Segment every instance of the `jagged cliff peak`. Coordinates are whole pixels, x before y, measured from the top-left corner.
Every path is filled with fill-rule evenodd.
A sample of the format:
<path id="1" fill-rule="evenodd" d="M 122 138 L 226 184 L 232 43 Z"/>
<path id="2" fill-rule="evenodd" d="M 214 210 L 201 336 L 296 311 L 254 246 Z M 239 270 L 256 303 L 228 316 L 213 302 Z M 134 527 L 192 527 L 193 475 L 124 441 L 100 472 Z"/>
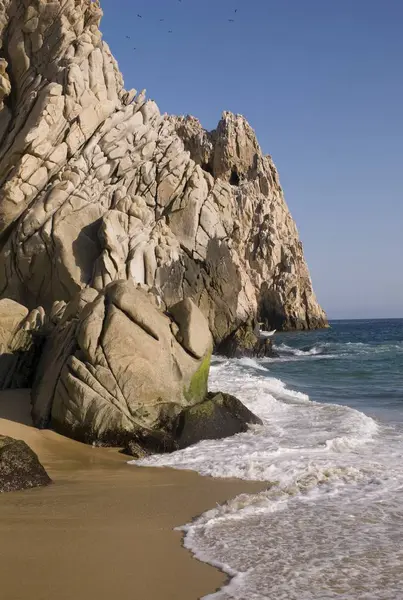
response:
<path id="1" fill-rule="evenodd" d="M 327 322 L 316 300 L 297 231 L 284 200 L 276 169 L 270 157 L 263 155 L 252 128 L 242 116 L 225 112 L 214 132 L 206 132 L 194 117 L 162 117 L 155 103 L 146 99 L 144 92 L 126 91 L 118 67 L 98 28 L 101 14 L 99 3 L 88 0 L 0 0 L 0 296 L 12 298 L 31 308 L 73 298 L 79 290 L 89 286 L 99 291 L 114 280 L 131 279 L 156 292 L 168 307 L 184 297 L 192 298 L 206 316 L 217 344 L 248 319 L 257 317 L 271 327 L 282 328 L 321 327 Z"/>

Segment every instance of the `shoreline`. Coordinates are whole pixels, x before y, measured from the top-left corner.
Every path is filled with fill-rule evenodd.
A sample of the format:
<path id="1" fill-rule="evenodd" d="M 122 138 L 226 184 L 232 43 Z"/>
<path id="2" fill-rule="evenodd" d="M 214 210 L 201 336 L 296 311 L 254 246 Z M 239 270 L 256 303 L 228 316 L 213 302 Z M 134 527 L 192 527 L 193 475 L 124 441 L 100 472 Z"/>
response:
<path id="1" fill-rule="evenodd" d="M 37 453 L 53 482 L 49 487 L 0 495 L 0 579 L 7 600 L 22 600 L 29 597 L 46 600 L 52 596 L 62 600 L 88 600 L 93 597 L 106 600 L 118 594 L 121 600 L 140 599 L 195 600 L 220 588 L 228 581 L 228 575 L 196 558 L 183 544 L 184 534 L 173 529 L 191 521 L 201 514 L 241 493 L 255 493 L 266 488 L 265 484 L 244 481 L 203 477 L 194 472 L 163 468 L 147 468 L 128 465 L 130 458 L 121 454 L 115 449 L 90 447 L 61 436 L 50 430 L 38 430 L 32 427 L 30 417 L 29 389 L 0 392 L 0 433 L 24 440 Z"/>

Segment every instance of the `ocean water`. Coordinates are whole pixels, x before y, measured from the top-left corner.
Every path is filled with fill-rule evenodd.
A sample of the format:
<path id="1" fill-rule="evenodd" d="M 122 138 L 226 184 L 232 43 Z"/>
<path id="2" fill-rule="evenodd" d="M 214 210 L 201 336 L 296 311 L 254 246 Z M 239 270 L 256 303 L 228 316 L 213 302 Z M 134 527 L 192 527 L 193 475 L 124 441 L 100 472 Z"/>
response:
<path id="1" fill-rule="evenodd" d="M 214 357 L 209 388 L 234 393 L 263 420 L 263 426 L 252 426 L 248 432 L 224 440 L 208 441 L 169 455 L 152 457 L 139 463 L 148 466 L 168 466 L 180 469 L 193 469 L 204 475 L 231 477 L 268 482 L 267 490 L 257 495 L 243 495 L 204 514 L 185 527 L 185 544 L 199 559 L 218 567 L 229 575 L 228 585 L 206 598 L 210 600 L 331 600 L 403 600 L 403 320 L 334 321 L 330 330 L 275 335 L 275 344 L 280 355 L 279 359 L 233 360 Z"/>

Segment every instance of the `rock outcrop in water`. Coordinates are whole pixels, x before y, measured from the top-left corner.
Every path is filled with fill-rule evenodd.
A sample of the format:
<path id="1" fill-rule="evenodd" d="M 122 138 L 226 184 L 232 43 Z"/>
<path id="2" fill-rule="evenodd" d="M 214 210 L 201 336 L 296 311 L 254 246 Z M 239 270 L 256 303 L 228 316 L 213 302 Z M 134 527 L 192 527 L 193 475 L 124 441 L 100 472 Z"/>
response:
<path id="1" fill-rule="evenodd" d="M 231 395 L 222 393 L 215 394 L 211 392 L 204 401 L 195 406 L 184 409 L 178 416 L 174 425 L 174 434 L 177 447 L 181 449 L 197 443 L 205 439 L 218 439 L 234 435 L 238 433 L 245 432 L 250 424 L 262 424 L 262 421 L 241 403 L 238 399 Z"/>
<path id="2" fill-rule="evenodd" d="M 32 394 L 34 424 L 40 427 L 50 426 L 57 431 L 87 442 L 99 442 L 112 445 L 124 445 L 135 434 L 169 430 L 169 425 L 183 408 L 202 402 L 206 396 L 212 341 L 205 318 L 191 301 L 182 301 L 171 308 L 171 317 L 156 306 L 156 296 L 135 286 L 132 281 L 119 281 L 111 284 L 98 294 L 95 290 L 86 289 L 72 305 L 68 306 L 60 322 L 48 339 L 37 372 L 37 378 Z"/>
<path id="3" fill-rule="evenodd" d="M 243 357 L 258 358 L 275 358 L 279 356 L 273 346 L 273 342 L 271 337 L 264 339 L 256 334 L 256 326 L 251 318 L 245 323 L 224 339 L 222 343 L 218 346 L 217 351 L 220 355 L 223 355 L 229 358 L 239 358 Z"/>
<path id="4" fill-rule="evenodd" d="M 215 132 L 206 132 L 195 118 L 161 115 L 155 103 L 133 90 L 126 91 L 116 63 L 98 28 L 101 15 L 99 2 L 90 0 L 0 0 L 0 297 L 11 303 L 16 327 L 1 347 L 14 375 L 0 385 L 8 388 L 34 379 L 33 414 L 37 426 L 50 425 L 80 439 L 119 443 L 136 432 L 136 440 L 161 430 L 163 439 L 181 410 L 204 400 L 212 340 L 217 347 L 255 350 L 247 331 L 259 319 L 270 329 L 312 328 L 325 326 L 326 318 L 316 300 L 297 231 L 286 205 L 272 158 L 263 155 L 254 133 L 243 117 L 225 112 Z"/>

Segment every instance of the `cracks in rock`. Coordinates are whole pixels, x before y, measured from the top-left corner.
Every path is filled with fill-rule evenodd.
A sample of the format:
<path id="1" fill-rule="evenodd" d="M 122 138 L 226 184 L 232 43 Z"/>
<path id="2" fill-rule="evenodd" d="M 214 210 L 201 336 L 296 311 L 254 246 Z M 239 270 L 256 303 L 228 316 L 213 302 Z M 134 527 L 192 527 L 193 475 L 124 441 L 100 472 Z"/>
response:
<path id="1" fill-rule="evenodd" d="M 124 314 L 126 318 L 128 318 L 130 321 L 134 323 L 141 329 L 156 341 L 159 342 L 159 338 L 157 334 L 153 332 L 151 328 L 147 326 L 147 324 L 143 322 L 141 323 L 132 316 L 134 315 L 129 315 L 123 308 L 114 304 L 115 308 Z"/>
<path id="2" fill-rule="evenodd" d="M 6 73 L 9 78 L 11 89 L 9 96 L 3 96 L 3 103 L 5 107 L 9 110 L 10 114 L 9 121 L 0 140 L 0 147 L 2 146 L 4 141 L 7 137 L 13 126 L 15 117 L 16 98 L 16 94 L 15 83 L 13 79 L 9 61 L 5 48 L 2 48 L 0 55 L 3 54 L 8 66 L 7 65 Z"/>
<path id="3" fill-rule="evenodd" d="M 73 402 L 68 405 L 67 406 L 63 398 L 62 403 L 64 407 L 65 411 L 70 411 L 75 418 L 77 422 L 80 422 L 81 418 L 79 411 L 79 406 L 77 402 L 73 396 Z M 60 376 L 58 380 L 57 380 L 53 394 L 52 405 L 50 417 L 50 421 L 52 421 L 52 412 L 55 394 L 57 389 L 59 385 L 63 388 L 64 392 L 64 398 L 71 399 L 71 395 L 69 390 L 66 385 L 65 381 Z M 91 389 L 88 384 L 80 379 L 81 384 L 85 387 Z M 69 369 L 70 373 L 71 371 L 70 367 Z"/>
<path id="4" fill-rule="evenodd" d="M 193 252 L 191 251 L 185 246 L 181 243 L 180 242 L 180 247 L 181 249 L 191 261 L 195 261 L 196 263 L 196 259 L 193 258 Z M 199 262 L 201 262 L 200 260 Z"/>
<path id="5" fill-rule="evenodd" d="M 115 382 L 117 388 L 121 396 L 122 400 L 125 404 L 128 412 L 125 416 L 131 420 L 132 420 L 133 416 L 127 399 L 112 368 L 106 353 L 104 346 L 103 341 L 99 342 L 99 346 L 102 351 L 105 361 L 110 372 Z M 112 404 L 124 414 L 126 414 L 121 404 L 116 405 L 114 401 L 115 399 L 111 393 L 112 399 L 113 397 Z"/>
<path id="6" fill-rule="evenodd" d="M 121 402 L 125 405 L 127 412 L 124 410 L 122 404 L 117 405 L 113 394 L 107 390 L 111 397 L 111 403 L 130 420 L 133 424 L 138 426 L 149 432 L 153 431 L 149 428 L 145 427 L 143 423 L 136 419 L 136 413 L 133 412 L 110 363 L 105 349 L 104 340 L 106 329 L 106 320 L 109 315 L 109 309 L 113 306 L 119 311 L 123 313 L 128 319 L 142 329 L 157 341 L 160 339 L 154 335 L 144 323 L 140 324 L 129 315 L 120 307 L 114 303 L 109 301 L 105 295 L 104 300 L 104 312 L 101 333 L 97 342 L 97 344 L 101 350 L 107 366 L 115 382 L 117 390 L 118 390 L 121 397 Z M 99 378 L 95 377 L 100 386 L 106 389 L 100 381 L 99 383 Z"/>
<path id="7" fill-rule="evenodd" d="M 276 267 L 271 264 L 274 260 L 270 260 L 269 233 L 248 214 L 244 215 L 246 205 L 246 197 L 251 194 L 251 214 L 255 210 L 258 196 L 253 182 L 249 182 L 249 187 L 244 186 L 243 173 L 238 173 L 238 168 L 244 170 L 242 166 L 233 166 L 231 171 L 231 156 L 224 157 L 225 146 L 229 144 L 233 145 L 232 154 L 245 154 L 242 145 L 242 137 L 237 129 L 231 126 L 231 120 L 226 127 L 225 122 L 218 133 L 196 136 L 190 140 L 196 160 L 200 163 L 201 170 L 195 173 L 196 166 L 183 155 L 178 132 L 169 137 L 163 129 L 164 123 L 151 121 L 150 128 L 158 132 L 159 138 L 151 140 L 156 143 L 156 148 L 146 161 L 142 161 L 141 156 L 136 154 L 136 148 L 131 152 L 131 137 L 128 143 L 129 149 L 127 156 L 134 157 L 124 163 L 128 165 L 123 176 L 118 176 L 118 162 L 113 167 L 113 173 L 103 181 L 98 181 L 93 175 L 94 149 L 99 142 L 114 126 L 110 119 L 122 109 L 117 99 L 115 103 L 105 105 L 105 112 L 98 117 L 101 121 L 92 135 L 81 137 L 81 130 L 77 132 L 77 143 L 84 140 L 73 154 L 69 153 L 65 160 L 63 152 L 58 153 L 61 164 L 54 167 L 58 172 L 49 179 L 43 193 L 25 186 L 30 195 L 17 206 L 17 213 L 20 208 L 25 209 L 20 217 L 15 219 L 8 229 L 4 223 L 5 230 L 0 238 L 0 247 L 12 248 L 19 253 L 18 257 L 7 258 L 4 270 L 14 271 L 13 259 L 16 263 L 15 267 L 16 275 L 12 275 L 9 290 L 13 289 L 14 284 L 24 283 L 23 272 L 29 273 L 25 278 L 25 284 L 31 293 L 36 293 L 43 277 L 44 283 L 40 290 L 42 294 L 54 288 L 54 295 L 64 290 L 67 297 L 74 291 L 75 281 L 81 278 L 74 274 L 66 276 L 67 267 L 63 263 L 62 251 L 65 246 L 59 230 L 54 237 L 54 223 L 62 220 L 61 215 L 69 214 L 73 215 L 75 211 L 73 206 L 72 197 L 84 193 L 86 185 L 93 190 L 90 200 L 83 198 L 81 202 L 77 200 L 76 204 L 99 203 L 99 214 L 108 209 L 111 187 L 128 180 L 133 176 L 133 190 L 137 187 L 138 194 L 146 198 L 149 211 L 146 221 L 150 221 L 145 229 L 152 223 L 152 215 L 154 211 L 154 228 L 161 221 L 165 221 L 157 235 L 161 235 L 163 245 L 165 241 L 165 234 L 171 235 L 175 243 L 175 254 L 178 247 L 177 243 L 180 239 L 189 240 L 186 247 L 181 243 L 181 255 L 195 264 L 205 265 L 205 269 L 213 273 L 217 280 L 226 276 L 226 271 L 220 274 L 221 268 L 218 264 L 211 266 L 207 258 L 203 259 L 204 249 L 208 243 L 207 239 L 212 240 L 211 232 L 221 231 L 221 224 L 227 233 L 238 216 L 241 223 L 242 240 L 234 236 L 234 253 L 241 265 L 240 270 L 246 274 L 254 287 L 257 287 L 258 275 L 269 274 L 268 280 Z M 4 33 L 7 37 L 3 52 L 4 56 L 12 34 L 10 52 L 13 57 L 14 65 L 9 60 L 10 81 L 13 76 L 17 78 L 17 82 L 12 82 L 10 96 L 4 101 L 9 110 L 13 109 L 9 123 L 4 119 L 4 135 L 1 143 L 13 144 L 15 140 L 10 140 L 21 127 L 26 127 L 26 119 L 33 115 L 32 110 L 37 114 L 41 108 L 41 116 L 36 119 L 36 124 L 41 124 L 46 109 L 47 93 L 44 87 L 52 83 L 58 83 L 63 87 L 65 97 L 69 96 L 70 87 L 67 86 L 67 76 L 70 64 L 79 64 L 83 72 L 91 70 L 93 62 L 94 69 L 99 73 L 98 57 L 90 55 L 95 51 L 90 47 L 97 48 L 102 46 L 97 32 L 84 30 L 80 35 L 74 31 L 74 22 L 80 20 L 74 11 L 70 10 L 70 2 L 61 3 L 61 7 L 55 13 L 54 20 L 60 22 L 63 15 L 68 21 L 62 25 L 67 27 L 67 34 L 57 36 L 59 23 L 45 23 L 44 32 L 45 39 L 43 52 L 51 49 L 54 55 L 54 65 L 46 65 L 41 56 L 41 50 L 34 58 L 29 43 L 29 34 L 24 34 L 23 39 L 17 36 L 16 25 L 22 18 L 22 10 L 18 6 L 17 0 L 13 0 L 16 16 L 9 23 Z M 72 179 L 75 189 L 71 192 L 68 185 L 60 194 L 56 188 L 56 196 L 49 197 L 50 203 L 59 205 L 42 214 L 42 205 L 46 208 L 47 192 L 55 188 L 55 180 L 60 177 L 60 170 L 69 169 L 73 160 L 84 156 L 86 167 L 82 158 L 77 165 L 76 171 L 81 179 L 81 183 L 77 183 L 79 178 L 76 174 Z M 105 90 L 112 93 L 109 97 L 115 101 L 115 88 L 120 99 L 119 76 L 115 70 L 111 70 L 109 63 L 115 68 L 113 58 L 108 53 L 103 56 L 102 69 L 103 75 L 100 73 L 100 95 L 104 94 Z M 17 144 L 11 147 L 13 152 L 3 160 L 3 182 L 11 179 L 10 183 L 18 181 L 15 173 L 10 173 L 7 163 L 13 161 L 18 167 L 24 155 L 30 153 L 41 159 L 36 152 L 23 147 L 19 154 Z M 83 42 L 83 36 L 88 36 L 88 46 L 85 57 L 90 63 L 88 69 L 86 64 L 81 64 L 81 54 L 75 59 L 72 51 L 61 54 L 66 51 L 65 42 L 67 37 Z M 221 207 L 214 206 L 214 215 L 209 215 L 210 203 L 206 204 L 209 200 L 213 204 L 211 192 L 214 187 L 213 180 L 219 182 L 220 189 L 225 190 L 225 198 Z M 20 69 L 18 63 L 18 54 L 15 49 L 17 42 L 25 45 L 25 51 L 32 60 L 30 68 L 20 75 L 24 69 Z M 309 322 L 309 303 L 312 303 L 312 325 L 315 318 L 315 302 L 311 296 L 311 291 L 306 287 L 304 299 L 300 303 L 298 310 L 301 315 L 303 301 Z M 214 153 L 219 162 L 225 163 L 228 168 L 225 182 L 219 178 L 214 178 Z M 70 124 L 66 118 L 66 124 L 61 120 L 57 128 L 57 137 L 63 141 L 68 137 L 73 120 Z M 269 177 L 271 171 L 275 172 L 271 165 L 261 164 L 260 152 L 254 156 L 252 169 L 261 168 L 263 173 Z M 83 88 L 100 98 L 91 78 L 83 73 Z M 50 261 L 50 277 L 45 288 L 45 274 L 34 272 L 41 265 Z M 279 237 L 288 235 L 281 222 L 285 218 L 280 214 L 279 223 L 275 225 Z M 284 277 L 278 272 L 274 276 L 275 281 L 280 278 L 280 295 L 289 284 L 284 282 Z M 168 199 L 166 206 L 159 205 L 159 191 L 165 189 L 164 197 Z M 296 278 L 299 292 L 303 293 L 304 283 L 300 276 Z M 163 251 L 161 261 L 163 266 L 171 255 L 168 251 Z M 19 241 L 28 242 L 32 236 L 37 236 L 32 243 L 21 249 Z M 249 148 L 254 140 L 247 130 L 245 139 Z M 206 222 L 205 227 L 210 230 L 210 235 L 203 226 L 201 216 L 205 208 Z M 120 260 L 110 253 L 111 258 L 116 268 Z M 91 10 L 85 17 L 96 23 Z M 38 99 L 31 98 L 30 92 L 35 92 L 39 89 Z M 35 73 L 49 78 L 39 82 L 39 75 L 35 81 Z M 248 178 L 259 175 L 249 171 L 245 173 Z M 31 197 L 31 193 L 36 195 L 25 208 L 25 202 Z M 62 103 L 55 100 L 56 104 L 55 108 L 62 110 Z M 238 194 L 244 194 L 244 200 L 237 203 Z M 184 127 L 183 138 L 189 137 L 189 131 Z M 90 242 L 84 237 L 84 252 Z M 21 106 L 19 116 L 17 107 L 18 95 Z M 35 257 L 30 256 L 35 252 L 39 255 L 35 266 Z M 194 274 L 192 268 L 189 264 L 190 280 Z M 138 142 L 137 150 L 142 147 L 142 137 Z M 72 87 L 70 99 L 75 100 L 74 91 Z M 234 269 L 228 265 L 229 271 L 235 277 Z M 67 286 L 61 280 L 59 285 L 57 278 L 65 279 Z M 30 234 L 30 218 L 34 232 Z M 11 235 L 13 245 L 7 246 Z M 44 249 L 35 247 L 37 238 L 39 247 L 43 245 Z M 96 210 L 91 208 L 91 220 Z M 29 234 L 24 240 L 24 228 Z M 267 207 L 271 200 L 265 196 Z M 186 231 L 188 222 L 191 226 L 190 231 Z M 175 231 L 168 232 L 169 224 Z M 196 226 L 196 235 L 193 235 L 193 226 Z M 158 244 L 156 237 L 150 243 Z M 64 118 L 68 115 L 65 104 Z M 93 246 L 94 257 L 98 250 Z M 182 215 L 178 216 L 181 211 L 186 219 L 181 219 Z M 186 277 L 184 283 L 191 286 Z M 27 114 L 21 109 L 28 107 Z M 218 274 L 214 274 L 213 269 L 218 269 Z M 32 213 L 27 212 L 35 205 Z M 94 127 L 98 121 L 91 121 Z M 216 212 L 218 224 L 214 221 Z M 51 13 L 46 13 L 47 21 Z M 202 254 L 197 254 L 196 247 Z M 292 311 L 293 307 L 289 306 L 288 310 Z M 12 233 L 15 229 L 15 240 Z M 143 145 L 147 142 L 145 136 Z M 142 229 L 140 223 L 137 229 Z M 236 157 L 233 162 L 238 163 Z M 41 102 L 40 107 L 36 102 Z M 207 144 L 212 143 L 212 148 Z M 21 57 L 24 57 L 21 49 Z M 210 221 L 212 225 L 206 225 Z M 223 239 L 222 233 L 219 239 Z M 189 246 L 194 250 L 188 250 Z M 67 201 L 71 204 L 66 206 Z M 74 216 L 72 222 L 74 226 Z"/>
<path id="8" fill-rule="evenodd" d="M 115 382 L 117 390 L 120 392 L 121 400 L 126 404 L 127 409 L 130 421 L 132 416 L 127 399 L 122 390 L 119 383 L 117 378 L 110 364 L 109 360 L 105 351 L 104 341 L 106 329 L 106 321 L 109 314 L 109 309 L 112 305 L 106 296 L 104 296 L 104 311 L 102 324 L 101 331 L 97 344 L 102 351 L 104 358 L 106 364 Z M 117 406 L 122 413 L 122 406 Z M 113 399 L 112 403 L 114 404 L 114 398 L 112 393 L 111 395 Z"/>
<path id="9" fill-rule="evenodd" d="M 161 214 L 159 219 L 165 218 L 169 225 L 169 219 L 170 215 L 180 212 L 185 209 L 181 205 L 176 209 L 174 211 L 173 207 L 175 203 L 178 199 L 179 195 L 177 192 L 180 187 L 186 176 L 186 171 L 183 175 L 181 180 L 178 185 L 172 193 L 171 195 L 171 199 L 168 204 L 164 206 Z M 188 187 L 190 178 L 185 181 L 184 187 L 182 191 L 182 198 L 180 204 L 184 197 Z"/>
<path id="10" fill-rule="evenodd" d="M 305 288 L 302 294 L 301 293 L 301 298 L 304 305 L 305 311 L 305 316 L 307 328 L 310 329 L 311 327 L 310 321 L 309 308 L 307 294 L 306 290 Z"/>
<path id="11" fill-rule="evenodd" d="M 155 166 L 156 170 L 155 179 L 156 186 L 155 199 L 155 207 L 154 211 L 155 217 L 155 221 L 157 222 L 163 218 L 167 207 L 163 207 L 163 206 L 159 204 L 158 199 L 159 186 L 164 182 L 160 180 L 160 176 L 169 163 L 169 159 L 161 168 L 161 163 L 166 159 L 168 154 L 171 149 L 173 142 L 171 142 L 162 154 L 162 156 L 159 161 L 156 161 Z M 159 209 L 163 209 L 161 214 L 158 218 L 157 211 Z M 176 198 L 171 202 L 171 206 L 176 199 Z M 178 189 L 180 184 L 175 188 Z M 173 194 L 177 191 L 175 190 Z"/>
<path id="12" fill-rule="evenodd" d="M 158 182 L 157 184 L 159 177 L 159 163 L 156 163 L 156 169 L 155 178 L 156 186 L 154 198 L 154 204 L 155 202 L 154 209 L 154 215 L 155 223 L 157 223 L 160 218 L 159 216 L 158 218 L 158 209 L 160 208 L 158 202 Z"/>

